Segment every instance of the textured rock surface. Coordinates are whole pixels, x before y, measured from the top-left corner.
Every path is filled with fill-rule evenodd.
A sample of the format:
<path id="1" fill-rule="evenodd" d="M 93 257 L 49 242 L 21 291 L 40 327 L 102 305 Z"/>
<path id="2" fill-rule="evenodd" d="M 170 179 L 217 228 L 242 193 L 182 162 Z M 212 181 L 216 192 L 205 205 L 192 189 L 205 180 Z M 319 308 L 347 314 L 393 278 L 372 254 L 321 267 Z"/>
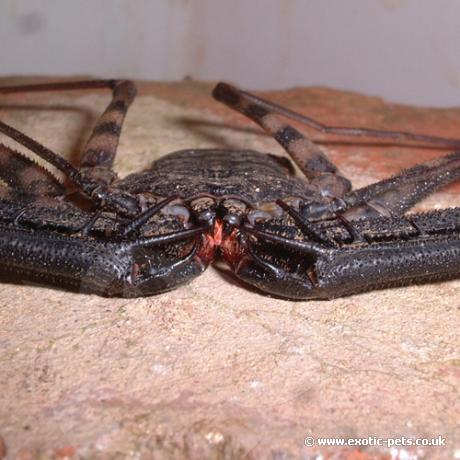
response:
<path id="1" fill-rule="evenodd" d="M 134 299 L 107 299 L 41 287 L 0 284 L 0 454 L 23 459 L 48 458 L 156 458 L 276 459 L 305 458 L 371 458 L 376 449 L 352 450 L 303 446 L 305 436 L 346 437 L 446 437 L 447 447 L 378 449 L 382 458 L 410 458 L 449 458 L 455 453 L 460 456 L 460 395 L 459 281 L 379 291 L 326 302 L 297 302 L 274 299 L 252 291 L 213 268 L 189 285 L 158 297 Z M 191 147 L 241 147 L 281 153 L 281 148 L 250 122 L 210 99 L 211 84 L 189 82 L 174 84 L 141 83 L 141 93 L 128 115 L 115 168 L 123 175 L 146 167 L 156 158 L 168 152 Z M 460 138 L 460 110 L 419 109 L 388 104 L 377 98 L 324 89 L 301 89 L 265 94 L 272 99 L 329 123 L 417 131 Z M 0 117 L 69 158 L 75 159 L 96 117 L 109 99 L 101 91 L 4 96 L 0 102 Z M 335 138 L 322 145 L 356 186 L 365 185 L 410 165 L 441 155 L 442 151 Z M 459 205 L 458 185 L 432 197 L 421 206 L 426 208 Z M 324 141 L 326 137 L 312 132 L 312 138 Z"/>

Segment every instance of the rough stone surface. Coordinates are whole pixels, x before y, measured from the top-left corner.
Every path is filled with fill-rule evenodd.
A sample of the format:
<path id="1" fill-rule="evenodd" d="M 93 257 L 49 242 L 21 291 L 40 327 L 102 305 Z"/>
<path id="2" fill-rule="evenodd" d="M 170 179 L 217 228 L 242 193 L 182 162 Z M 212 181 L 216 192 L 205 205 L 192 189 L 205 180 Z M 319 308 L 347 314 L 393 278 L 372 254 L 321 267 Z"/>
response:
<path id="1" fill-rule="evenodd" d="M 185 459 L 442 458 L 460 457 L 460 366 L 459 309 L 460 280 L 378 291 L 331 301 L 285 301 L 257 293 L 213 268 L 189 285 L 156 297 L 133 299 L 108 299 L 42 287 L 0 284 L 0 457 L 24 459 L 71 458 Z M 146 167 L 164 153 L 185 148 L 238 147 L 281 153 L 281 148 L 253 124 L 210 99 L 211 84 L 195 82 L 173 83 L 144 83 L 126 121 L 115 167 L 122 176 Z M 460 109 L 420 109 L 386 103 L 378 98 L 319 88 L 265 93 L 275 101 L 329 123 L 415 131 L 460 138 Z M 109 99 L 102 91 L 1 96 L 0 117 L 74 161 L 96 117 Z M 355 186 L 362 186 L 411 165 L 447 153 L 437 149 L 406 147 L 364 140 L 331 138 L 305 130 L 320 142 Z M 446 448 L 363 448 L 305 447 L 304 437 L 430 437 L 445 436 Z M 453 186 L 425 201 L 423 208 L 459 205 L 459 186 Z"/>

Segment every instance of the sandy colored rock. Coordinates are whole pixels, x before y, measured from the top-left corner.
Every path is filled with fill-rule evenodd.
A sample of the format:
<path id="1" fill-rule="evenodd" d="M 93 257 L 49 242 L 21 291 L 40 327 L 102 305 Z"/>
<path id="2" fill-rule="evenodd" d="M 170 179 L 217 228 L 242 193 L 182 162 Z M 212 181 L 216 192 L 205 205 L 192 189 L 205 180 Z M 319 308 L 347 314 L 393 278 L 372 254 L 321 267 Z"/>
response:
<path id="1" fill-rule="evenodd" d="M 154 297 L 134 299 L 109 299 L 43 287 L 0 284 L 0 435 L 10 458 L 286 459 L 341 458 L 449 458 L 460 455 L 460 365 L 459 310 L 460 280 L 372 292 L 331 301 L 289 301 L 270 298 L 245 286 L 212 267 L 202 277 L 175 291 Z M 128 114 L 115 167 L 122 176 L 149 166 L 154 159 L 176 149 L 217 147 L 246 148 L 283 153 L 280 147 L 253 124 L 210 99 L 212 84 L 188 82 L 173 84 L 141 83 L 141 93 Z M 385 103 L 381 99 L 320 88 L 265 93 L 268 98 L 332 124 L 418 131 L 428 134 L 460 137 L 460 109 L 422 109 Z M 1 96 L 0 117 L 75 162 L 94 121 L 110 98 L 103 91 Z M 325 136 L 305 130 L 318 140 L 357 187 L 379 180 L 405 167 L 442 155 L 445 151 Z M 445 448 L 382 447 L 344 450 L 304 445 L 304 437 L 439 437 L 447 438 Z M 421 209 L 459 205 L 457 184 L 425 200 Z"/>

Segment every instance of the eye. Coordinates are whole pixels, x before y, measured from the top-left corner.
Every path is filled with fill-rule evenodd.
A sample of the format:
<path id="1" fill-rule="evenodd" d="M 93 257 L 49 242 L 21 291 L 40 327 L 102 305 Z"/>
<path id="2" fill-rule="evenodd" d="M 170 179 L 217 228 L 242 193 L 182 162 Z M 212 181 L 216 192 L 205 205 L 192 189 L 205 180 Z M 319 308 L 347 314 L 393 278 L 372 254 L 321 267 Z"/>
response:
<path id="1" fill-rule="evenodd" d="M 231 226 L 239 226 L 241 223 L 241 217 L 237 215 L 233 214 L 227 214 L 223 219 L 225 223 L 226 223 Z"/>
<path id="2" fill-rule="evenodd" d="M 216 214 L 213 210 L 205 210 L 200 213 L 197 217 L 197 219 L 198 223 L 207 225 L 211 227 L 214 223 L 215 222 Z"/>

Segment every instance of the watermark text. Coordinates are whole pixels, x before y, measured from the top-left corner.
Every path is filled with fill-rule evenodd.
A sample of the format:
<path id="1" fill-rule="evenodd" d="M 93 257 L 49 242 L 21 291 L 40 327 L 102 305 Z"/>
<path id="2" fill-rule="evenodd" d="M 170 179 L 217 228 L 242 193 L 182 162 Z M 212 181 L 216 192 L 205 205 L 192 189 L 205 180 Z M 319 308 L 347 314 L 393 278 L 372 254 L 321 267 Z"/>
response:
<path id="1" fill-rule="evenodd" d="M 398 438 L 383 438 L 374 436 L 370 436 L 365 438 L 317 438 L 309 436 L 304 438 L 304 444 L 309 447 L 314 446 L 333 446 L 356 447 L 381 446 L 385 446 L 389 448 L 394 447 L 406 447 L 415 446 L 419 447 L 432 446 L 446 446 L 446 439 L 440 435 L 435 438 L 413 438 L 402 436 Z"/>

